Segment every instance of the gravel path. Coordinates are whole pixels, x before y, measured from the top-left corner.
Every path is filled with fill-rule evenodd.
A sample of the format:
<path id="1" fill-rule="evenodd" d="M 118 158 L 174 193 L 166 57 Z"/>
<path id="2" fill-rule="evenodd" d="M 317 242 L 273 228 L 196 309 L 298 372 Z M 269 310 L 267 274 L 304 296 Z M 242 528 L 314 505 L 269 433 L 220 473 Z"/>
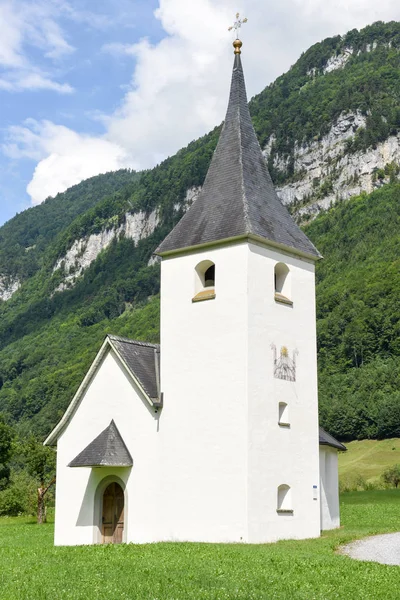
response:
<path id="1" fill-rule="evenodd" d="M 342 547 L 341 552 L 355 559 L 363 561 L 371 561 L 391 565 L 400 565 L 400 532 L 390 534 L 380 535 L 369 537 L 365 539 L 356 541 Z"/>

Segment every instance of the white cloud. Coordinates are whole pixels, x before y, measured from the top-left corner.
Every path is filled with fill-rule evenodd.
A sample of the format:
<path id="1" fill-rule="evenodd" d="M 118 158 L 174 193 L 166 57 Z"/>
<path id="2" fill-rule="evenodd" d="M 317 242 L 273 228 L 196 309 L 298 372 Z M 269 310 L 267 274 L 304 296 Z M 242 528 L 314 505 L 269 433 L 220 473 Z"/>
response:
<path id="1" fill-rule="evenodd" d="M 22 36 L 22 32 L 19 24 L 19 20 L 10 3 L 6 2 L 0 2 L 0 28 L 1 32 L 0 41 L 0 64 L 5 67 L 17 68 L 23 66 L 26 62 L 21 52 Z"/>
<path id="2" fill-rule="evenodd" d="M 39 72 L 21 70 L 16 74 L 8 74 L 8 76 L 4 78 L 0 78 L 0 90 L 15 92 L 30 90 L 49 90 L 57 92 L 61 94 L 71 94 L 74 90 L 68 83 L 59 83 L 46 76 L 47 75 Z"/>
<path id="3" fill-rule="evenodd" d="M 102 46 L 102 52 L 110 54 L 116 56 L 114 57 L 119 57 L 123 55 L 133 55 L 134 53 L 132 49 L 134 47 L 130 44 L 124 44 L 115 42 L 113 43 L 107 43 Z"/>
<path id="4" fill-rule="evenodd" d="M 400 6 L 397 0 L 383 0 L 377 5 L 375 0 L 283 0 L 277 3 L 252 0 L 198 0 L 194 3 L 186 0 L 159 0 L 159 7 L 155 13 L 167 35 L 154 46 L 145 38 L 132 46 L 117 42 L 104 46 L 103 50 L 118 57 L 122 54 L 133 57 L 134 65 L 132 80 L 117 110 L 110 115 L 96 116 L 102 119 L 105 129 L 104 136 L 90 138 L 50 123 L 40 126 L 34 133 L 36 141 L 33 145 L 17 138 L 22 132 L 11 131 L 7 152 L 37 153 L 37 143 L 44 154 L 27 189 L 34 203 L 90 174 L 128 165 L 141 168 L 150 167 L 209 130 L 223 119 L 226 106 L 233 55 L 227 28 L 233 21 L 236 10 L 250 19 L 240 33 L 244 43 L 242 55 L 249 97 L 258 92 L 296 61 L 300 54 L 312 44 L 328 36 L 342 34 L 355 27 L 360 28 L 379 19 L 386 20 L 400 19 Z M 19 53 L 9 51 L 9 61 L 18 60 Z M 102 162 L 93 159 L 97 143 Z M 24 135 L 28 137 L 32 127 L 25 127 Z M 83 148 L 77 157 L 81 143 Z"/>
<path id="5" fill-rule="evenodd" d="M 88 136 L 79 135 L 67 127 L 56 125 L 48 121 L 37 121 L 30 119 L 22 126 L 15 126 L 9 129 L 9 141 L 3 149 L 8 156 L 16 160 L 23 157 L 39 161 L 27 189 L 33 204 L 39 204 L 48 197 L 55 195 L 91 176 L 127 166 L 127 159 L 125 151 L 115 144 L 106 140 Z"/>
<path id="6" fill-rule="evenodd" d="M 118 4 L 113 0 L 103 0 L 99 3 L 92 0 L 57 0 L 57 4 L 65 16 L 76 23 L 85 25 L 98 30 L 103 31 L 114 29 L 128 28 L 133 29 L 140 26 L 141 18 L 141 11 L 148 12 L 148 0 L 118 0 Z"/>
<path id="7" fill-rule="evenodd" d="M 48 89 L 62 94 L 71 92 L 72 88 L 69 84 L 56 81 L 54 62 L 57 66 L 60 60 L 74 53 L 75 49 L 69 42 L 65 32 L 59 23 L 62 19 L 90 29 L 98 29 L 103 30 L 112 28 L 133 27 L 135 19 L 139 19 L 137 3 L 132 4 L 132 0 L 119 0 L 117 10 L 113 0 L 103 0 L 102 7 L 106 12 L 101 12 L 97 6 L 94 13 L 92 1 L 76 0 L 0 0 L 0 66 L 3 70 L 0 83 L 0 90 L 12 92 L 30 90 Z M 29 58 L 32 49 L 40 52 L 40 61 L 33 62 Z M 85 4 L 91 5 L 91 10 L 85 9 Z M 39 62 L 47 66 L 39 66 Z"/>
<path id="8" fill-rule="evenodd" d="M 7 91 L 13 91 L 47 89 L 62 93 L 69 93 L 73 90 L 68 84 L 55 82 L 50 74 L 31 62 L 28 58 L 28 49 L 32 47 L 41 51 L 44 60 L 55 61 L 73 52 L 74 48 L 67 41 L 56 19 L 60 11 L 60 7 L 57 2 L 38 0 L 13 2 L 12 0 L 0 0 L 0 67 L 4 67 L 0 83 L 0 89 Z"/>

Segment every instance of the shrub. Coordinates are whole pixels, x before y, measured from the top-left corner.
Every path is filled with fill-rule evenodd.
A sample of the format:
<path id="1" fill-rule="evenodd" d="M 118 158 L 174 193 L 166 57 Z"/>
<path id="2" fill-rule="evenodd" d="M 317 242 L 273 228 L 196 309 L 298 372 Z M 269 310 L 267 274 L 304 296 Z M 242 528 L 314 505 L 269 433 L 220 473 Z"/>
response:
<path id="1" fill-rule="evenodd" d="M 24 496 L 22 490 L 14 487 L 10 487 L 0 492 L 0 516 L 16 516 L 25 513 Z"/>
<path id="2" fill-rule="evenodd" d="M 396 464 L 390 467 L 389 467 L 383 472 L 382 476 L 382 480 L 387 484 L 396 488 L 397 488 L 400 482 L 400 464 Z"/>
<path id="3" fill-rule="evenodd" d="M 386 487 L 382 481 L 377 480 L 369 481 L 360 475 L 356 476 L 348 476 L 345 478 L 339 478 L 339 492 L 341 493 L 345 492 L 366 491 L 374 491 L 383 489 Z"/>
<path id="4" fill-rule="evenodd" d="M 0 492 L 0 516 L 16 516 L 22 514 L 34 515 L 36 513 L 37 501 L 37 495 L 36 484 L 33 478 L 28 475 L 25 471 L 20 471 L 12 474 L 11 486 Z"/>

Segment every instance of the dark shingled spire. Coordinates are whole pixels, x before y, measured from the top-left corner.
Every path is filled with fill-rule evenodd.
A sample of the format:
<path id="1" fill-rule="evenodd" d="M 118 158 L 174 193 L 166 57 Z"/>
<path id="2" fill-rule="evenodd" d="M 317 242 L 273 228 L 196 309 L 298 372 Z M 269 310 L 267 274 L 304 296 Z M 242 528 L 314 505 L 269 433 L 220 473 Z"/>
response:
<path id="1" fill-rule="evenodd" d="M 98 436 L 79 454 L 69 463 L 68 467 L 99 467 L 104 466 L 125 467 L 132 466 L 133 462 L 130 454 L 113 420 L 107 428 Z"/>
<path id="2" fill-rule="evenodd" d="M 295 223 L 277 196 L 252 124 L 247 101 L 245 85 L 240 53 L 235 53 L 234 64 L 228 109 L 218 144 L 212 159 L 201 193 L 196 201 L 157 249 L 155 253 L 162 254 L 186 248 L 244 236 L 256 236 L 272 243 L 316 258 L 320 257 L 319 252 Z"/>

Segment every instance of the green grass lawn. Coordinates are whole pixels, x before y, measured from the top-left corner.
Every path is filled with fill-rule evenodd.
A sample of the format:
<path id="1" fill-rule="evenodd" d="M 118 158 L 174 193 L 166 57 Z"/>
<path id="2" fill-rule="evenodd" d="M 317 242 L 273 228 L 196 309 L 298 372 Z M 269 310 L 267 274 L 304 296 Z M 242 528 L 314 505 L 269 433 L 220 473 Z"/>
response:
<path id="1" fill-rule="evenodd" d="M 339 475 L 341 480 L 350 482 L 355 481 L 360 476 L 367 481 L 372 482 L 379 480 L 381 473 L 388 467 L 400 462 L 400 438 L 383 440 L 371 440 L 353 441 L 346 444 L 347 452 L 339 453 Z"/>
<path id="2" fill-rule="evenodd" d="M 116 599 L 165 600 L 283 599 L 293 600 L 334 599 L 391 600 L 400 598 L 399 584 L 400 568 L 356 561 L 336 553 L 337 547 L 342 543 L 370 534 L 400 530 L 400 490 L 343 493 L 341 505 L 343 528 L 324 534 L 320 539 L 301 541 L 288 541 L 265 545 L 226 545 L 165 543 L 140 546 L 136 545 L 73 547 L 52 547 L 53 524 L 38 526 L 31 520 L 24 518 L 0 519 L 0 600 Z"/>

